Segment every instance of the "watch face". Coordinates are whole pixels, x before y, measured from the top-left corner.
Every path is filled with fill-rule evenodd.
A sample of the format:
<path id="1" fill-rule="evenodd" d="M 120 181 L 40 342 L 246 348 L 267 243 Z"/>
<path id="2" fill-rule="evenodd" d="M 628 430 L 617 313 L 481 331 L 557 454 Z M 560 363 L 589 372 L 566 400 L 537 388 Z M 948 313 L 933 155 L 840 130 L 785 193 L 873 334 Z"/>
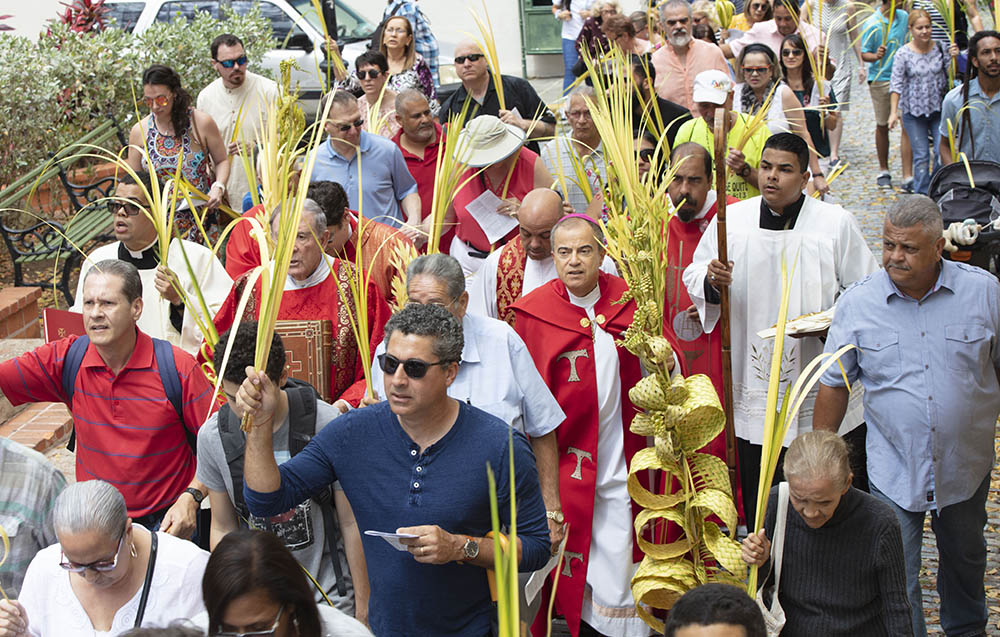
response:
<path id="1" fill-rule="evenodd" d="M 479 552 L 479 545 L 476 541 L 469 537 L 464 546 L 464 551 L 466 558 L 473 559 L 477 557 Z"/>

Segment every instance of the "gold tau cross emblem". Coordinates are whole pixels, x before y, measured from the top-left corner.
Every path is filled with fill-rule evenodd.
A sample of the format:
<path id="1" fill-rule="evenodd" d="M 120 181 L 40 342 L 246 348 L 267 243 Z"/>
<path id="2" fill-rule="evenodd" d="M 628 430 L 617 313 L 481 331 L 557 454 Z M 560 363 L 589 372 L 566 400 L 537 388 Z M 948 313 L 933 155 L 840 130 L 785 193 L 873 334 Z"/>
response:
<path id="1" fill-rule="evenodd" d="M 585 349 L 566 351 L 559 355 L 556 360 L 566 358 L 570 364 L 570 371 L 567 382 L 579 382 L 581 379 L 577 371 L 577 359 L 580 357 L 589 358 L 589 355 Z"/>
<path id="2" fill-rule="evenodd" d="M 573 560 L 579 561 L 582 565 L 584 561 L 582 552 L 564 551 L 564 565 L 561 574 L 566 577 L 572 577 L 571 567 Z"/>
<path id="3" fill-rule="evenodd" d="M 570 477 L 578 480 L 582 480 L 582 461 L 586 459 L 593 463 L 593 457 L 591 453 L 571 446 L 567 450 L 567 454 L 572 454 L 576 456 L 576 469 L 571 473 Z"/>

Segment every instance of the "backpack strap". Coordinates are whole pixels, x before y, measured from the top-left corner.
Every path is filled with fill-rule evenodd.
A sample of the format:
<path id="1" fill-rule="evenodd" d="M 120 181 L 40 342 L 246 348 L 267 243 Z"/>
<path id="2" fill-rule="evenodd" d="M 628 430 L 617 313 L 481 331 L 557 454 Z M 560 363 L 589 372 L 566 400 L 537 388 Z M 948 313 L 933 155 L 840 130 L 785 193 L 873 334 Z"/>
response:
<path id="1" fill-rule="evenodd" d="M 171 403 L 184 430 L 187 441 L 192 450 L 196 452 L 197 444 L 197 438 L 184 424 L 182 389 L 173 353 L 173 347 L 167 340 L 152 338 L 154 351 L 160 377 L 167 399 Z"/>
<path id="2" fill-rule="evenodd" d="M 230 405 L 226 402 L 217 412 L 218 425 L 219 433 L 233 486 L 233 504 L 239 515 L 247 519 L 249 518 L 249 512 L 243 497 L 244 462 L 245 448 L 245 439 L 240 427 L 240 419 L 232 410 Z"/>
<path id="3" fill-rule="evenodd" d="M 72 413 L 72 403 L 75 390 L 75 381 L 90 342 L 88 335 L 82 335 L 73 342 L 68 349 L 64 359 L 61 377 L 61 382 L 67 405 Z M 74 426 L 66 446 L 69 451 L 74 451 L 76 434 Z"/>

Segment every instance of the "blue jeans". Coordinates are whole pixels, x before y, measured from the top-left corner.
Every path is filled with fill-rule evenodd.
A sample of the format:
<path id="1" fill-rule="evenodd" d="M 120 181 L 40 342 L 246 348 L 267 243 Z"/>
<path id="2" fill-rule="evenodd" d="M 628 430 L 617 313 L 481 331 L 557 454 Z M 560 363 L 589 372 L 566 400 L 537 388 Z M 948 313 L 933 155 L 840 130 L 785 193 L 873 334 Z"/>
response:
<path id="1" fill-rule="evenodd" d="M 572 69 L 578 60 L 579 56 L 576 47 L 575 40 L 567 39 L 562 40 L 562 50 L 564 62 L 564 70 L 563 91 L 565 92 L 576 79 Z"/>
<path id="2" fill-rule="evenodd" d="M 915 193 L 927 194 L 930 182 L 930 172 L 929 165 L 931 153 L 933 155 L 935 168 L 940 165 L 938 149 L 940 112 L 936 112 L 930 115 L 913 116 L 904 112 L 901 117 L 903 126 L 911 142 L 913 157 L 913 166 L 914 176 L 913 189 Z"/>
<path id="3" fill-rule="evenodd" d="M 964 637 L 984 634 L 988 618 L 984 584 L 986 560 L 986 545 L 983 531 L 987 520 L 985 506 L 991 476 L 987 476 L 977 490 L 968 500 L 931 512 L 931 528 L 935 535 L 939 559 L 937 590 L 941 600 L 940 619 L 942 628 L 949 637 Z M 908 596 L 913 614 L 914 636 L 919 637 L 926 636 L 919 578 L 925 513 L 907 511 L 898 506 L 871 483 L 871 494 L 887 503 L 894 511 L 901 527 Z"/>

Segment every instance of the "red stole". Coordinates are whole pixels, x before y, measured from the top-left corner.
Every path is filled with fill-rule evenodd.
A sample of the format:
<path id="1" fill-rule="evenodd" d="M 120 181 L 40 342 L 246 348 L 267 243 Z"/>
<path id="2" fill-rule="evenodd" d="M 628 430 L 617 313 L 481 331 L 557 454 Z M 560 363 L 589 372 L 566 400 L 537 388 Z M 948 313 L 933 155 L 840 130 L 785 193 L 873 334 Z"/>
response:
<path id="1" fill-rule="evenodd" d="M 515 323 L 515 312 L 511 306 L 521 297 L 527 255 L 519 235 L 503 246 L 497 267 L 496 278 L 497 317 L 513 327 Z"/>
<path id="2" fill-rule="evenodd" d="M 261 261 L 259 247 L 256 240 L 250 236 L 250 231 L 253 227 L 250 222 L 241 221 L 234 226 L 230 232 L 226 248 L 226 254 L 225 267 L 228 274 L 235 280 L 241 275 L 259 265 Z M 262 204 L 253 207 L 243 213 L 242 217 L 255 218 L 259 214 L 265 212 Z"/>
<path id="3" fill-rule="evenodd" d="M 338 259 L 333 259 L 334 271 L 320 284 L 306 288 L 284 291 L 278 314 L 278 320 L 331 320 L 334 348 L 331 360 L 331 395 L 337 399 L 342 398 L 357 407 L 366 389 L 361 356 L 351 325 L 351 316 L 355 314 L 354 299 L 347 284 L 354 268 Z M 373 283 L 368 288 L 369 340 L 372 351 L 384 337 L 384 326 L 390 315 L 390 309 Z M 246 274 L 235 282 L 230 293 L 214 319 L 215 326 L 220 335 L 234 324 L 236 311 L 247 280 Z M 260 286 L 258 282 L 244 312 L 244 320 L 253 320 L 259 316 L 260 298 Z M 342 302 L 338 290 L 338 282 L 347 295 L 347 303 Z"/>
<path id="4" fill-rule="evenodd" d="M 559 450 L 559 477 L 561 504 L 569 529 L 565 560 L 557 590 L 557 602 L 560 612 L 565 616 L 572 634 L 578 634 L 590 550 L 596 482 L 598 432 L 599 428 L 594 343 L 589 319 L 584 309 L 571 303 L 565 285 L 556 278 L 521 298 L 513 306 L 516 316 L 515 329 L 524 341 L 541 375 L 568 417 L 556 430 Z M 594 309 L 596 320 L 604 319 L 602 327 L 618 341 L 632 321 L 636 303 L 614 304 L 628 288 L 621 278 L 601 272 L 598 283 L 602 294 Z M 641 377 L 639 360 L 622 346 L 618 346 L 622 396 L 621 400 L 625 457 L 629 463 L 636 452 L 646 447 L 646 439 L 629 432 L 629 426 L 637 411 L 629 399 L 628 391 Z M 638 563 L 643 555 L 633 541 L 633 561 Z M 633 519 L 640 509 L 632 502 Z"/>

